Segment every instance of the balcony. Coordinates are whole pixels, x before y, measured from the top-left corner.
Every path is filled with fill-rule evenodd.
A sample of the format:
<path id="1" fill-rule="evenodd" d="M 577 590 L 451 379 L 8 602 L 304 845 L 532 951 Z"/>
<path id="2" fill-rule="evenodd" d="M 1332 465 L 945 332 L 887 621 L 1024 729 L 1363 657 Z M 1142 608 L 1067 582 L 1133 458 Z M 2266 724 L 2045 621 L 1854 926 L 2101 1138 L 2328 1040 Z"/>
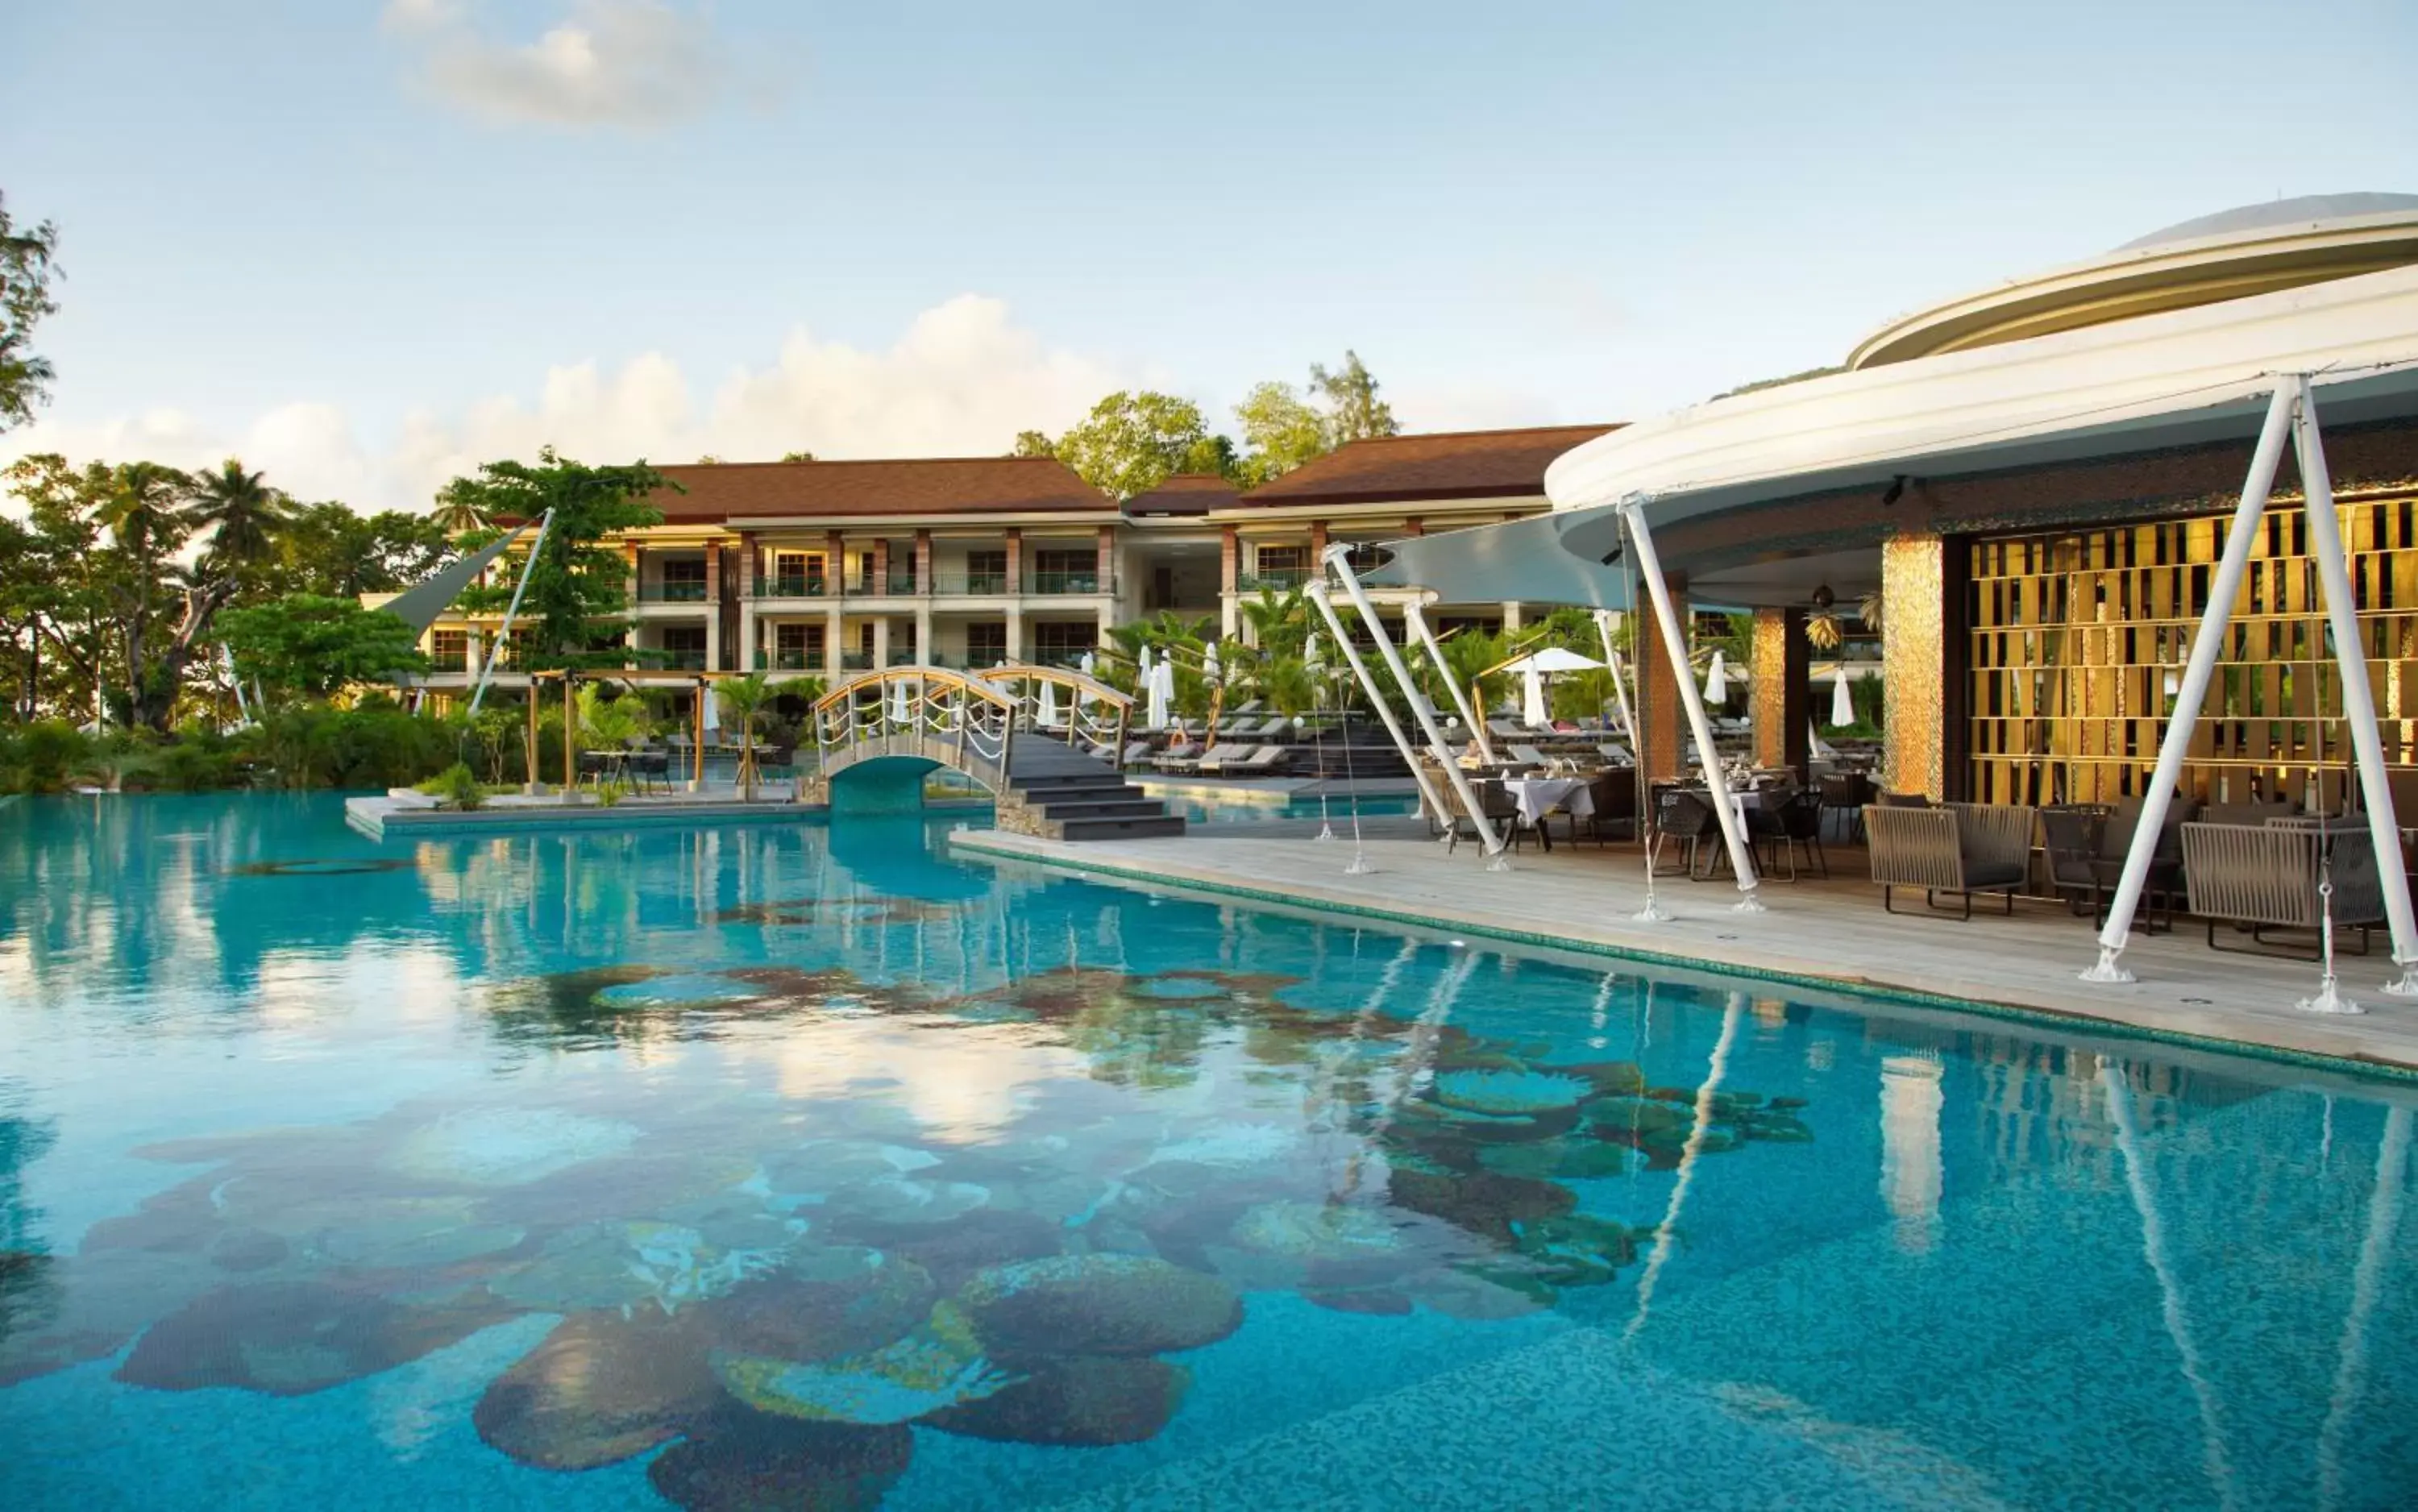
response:
<path id="1" fill-rule="evenodd" d="M 759 599 L 784 599 L 820 598 L 835 596 L 834 586 L 829 577 L 810 576 L 779 576 L 761 578 L 756 582 L 754 596 Z"/>
<path id="2" fill-rule="evenodd" d="M 867 596 L 913 597 L 917 593 L 915 573 L 911 570 L 894 571 L 885 577 L 860 575 L 847 579 L 844 591 L 848 595 Z"/>
<path id="3" fill-rule="evenodd" d="M 1037 572 L 1028 574 L 1025 581 L 1025 592 L 1035 595 L 1088 595 L 1113 591 L 1113 582 L 1095 570 L 1071 572 Z"/>
<path id="4" fill-rule="evenodd" d="M 702 671 L 706 669 L 707 654 L 704 649 L 641 649 L 638 654 L 643 664 L 666 670 L 679 671 Z"/>
<path id="5" fill-rule="evenodd" d="M 1270 568 L 1240 575 L 1237 586 L 1239 590 L 1246 593 L 1255 593 L 1263 588 L 1281 594 L 1302 588 L 1314 575 L 1309 568 Z"/>
<path id="6" fill-rule="evenodd" d="M 871 669 L 874 664 L 872 653 L 863 650 L 850 650 L 842 652 L 839 668 L 844 671 L 862 671 Z"/>
<path id="7" fill-rule="evenodd" d="M 701 581 L 690 582 L 672 581 L 639 584 L 637 603 L 704 603 L 708 602 L 707 585 Z"/>
<path id="8" fill-rule="evenodd" d="M 936 573 L 934 576 L 934 592 L 942 595 L 1004 595 L 1007 591 L 1007 573 L 1003 570 L 997 572 L 975 572 Z"/>
<path id="9" fill-rule="evenodd" d="M 769 651 L 762 654 L 760 661 L 765 669 L 780 671 L 820 671 L 825 664 L 820 650 L 788 649 Z"/>

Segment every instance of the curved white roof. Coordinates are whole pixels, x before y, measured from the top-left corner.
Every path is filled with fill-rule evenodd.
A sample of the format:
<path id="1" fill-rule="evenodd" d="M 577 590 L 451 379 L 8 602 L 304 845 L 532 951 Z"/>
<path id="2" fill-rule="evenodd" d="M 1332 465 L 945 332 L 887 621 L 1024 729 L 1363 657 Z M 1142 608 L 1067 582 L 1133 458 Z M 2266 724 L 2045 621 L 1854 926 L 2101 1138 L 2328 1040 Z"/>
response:
<path id="1" fill-rule="evenodd" d="M 2418 195 L 2374 191 L 2296 196 L 2239 206 L 2176 223 L 2119 245 L 2114 251 L 2126 252 L 2213 237 L 2282 228 L 2315 228 L 2319 223 L 2348 218 L 2402 212 L 2418 212 Z"/>
<path id="2" fill-rule="evenodd" d="M 2041 337 L 1857 370 L 1709 402 L 1630 425 L 1568 451 L 1546 471 L 1545 489 L 1557 511 L 1596 510 L 1638 494 L 1651 498 L 1656 521 L 1832 488 L 1884 484 L 1897 472 L 1952 473 L 2111 454 L 2251 434 L 2277 373 L 2317 374 L 2321 418 L 2339 420 L 2418 412 L 2418 266 Z"/>

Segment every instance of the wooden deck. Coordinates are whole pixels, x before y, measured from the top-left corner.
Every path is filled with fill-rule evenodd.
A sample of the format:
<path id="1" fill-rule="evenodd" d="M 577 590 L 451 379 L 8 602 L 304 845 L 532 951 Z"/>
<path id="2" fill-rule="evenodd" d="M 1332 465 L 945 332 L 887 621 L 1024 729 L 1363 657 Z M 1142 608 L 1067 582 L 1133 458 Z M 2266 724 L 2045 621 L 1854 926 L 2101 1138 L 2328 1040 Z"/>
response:
<path id="1" fill-rule="evenodd" d="M 1448 857 L 1416 819 L 1370 819 L 1362 828 L 1370 874 L 1346 875 L 1354 847 L 1345 823 L 1338 843 L 1313 842 L 1314 822 L 1200 825 L 1183 839 L 1118 841 L 1074 848 L 1020 836 L 968 830 L 951 836 L 958 853 L 1059 866 L 1109 880 L 1241 893 L 1268 906 L 1339 909 L 1423 928 L 1461 931 L 1537 945 L 1614 952 L 1855 989 L 1880 990 L 2067 1017 L 2196 1041 L 2352 1061 L 2418 1077 L 2418 1000 L 2384 997 L 2380 987 L 2395 974 L 2381 929 L 2370 955 L 2341 957 L 2341 991 L 2368 1010 L 2361 1016 L 2313 1015 L 2295 1006 L 2317 989 L 2320 970 L 2313 962 L 2211 952 L 2199 924 L 2184 919 L 2171 935 L 2135 932 L 2122 962 L 2138 979 L 2129 985 L 2097 986 L 2078 978 L 2098 957 L 2093 924 L 2050 900 L 2019 900 L 2009 918 L 1995 898 L 1980 900 L 1973 919 L 1884 912 L 1861 847 L 1829 846 L 1832 879 L 1764 880 L 1765 913 L 1737 914 L 1736 881 L 1660 878 L 1655 889 L 1669 923 L 1634 921 L 1647 895 L 1639 847 L 1558 842 L 1551 855 L 1523 845 L 1509 871 L 1492 872 L 1469 842 Z"/>

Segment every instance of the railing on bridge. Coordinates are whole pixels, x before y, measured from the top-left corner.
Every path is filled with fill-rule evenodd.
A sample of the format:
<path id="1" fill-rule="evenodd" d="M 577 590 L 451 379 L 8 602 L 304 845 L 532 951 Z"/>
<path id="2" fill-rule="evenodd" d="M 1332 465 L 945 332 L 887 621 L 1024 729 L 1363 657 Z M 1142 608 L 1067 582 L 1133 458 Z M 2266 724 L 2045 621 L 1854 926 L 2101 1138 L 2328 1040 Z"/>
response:
<path id="1" fill-rule="evenodd" d="M 825 778 L 863 760 L 882 756 L 914 756 L 960 770 L 998 793 L 1006 789 L 1012 739 L 1018 731 L 1046 732 L 1122 770 L 1133 703 L 1130 696 L 1072 669 L 1013 663 L 975 675 L 917 664 L 865 671 L 834 686 L 812 707 L 809 725 Z"/>
<path id="2" fill-rule="evenodd" d="M 1074 749 L 1095 755 L 1121 771 L 1125 767 L 1133 697 L 1073 668 L 1018 662 L 982 672 L 983 680 L 1008 692 L 1018 702 L 1019 728 L 1064 737 Z"/>

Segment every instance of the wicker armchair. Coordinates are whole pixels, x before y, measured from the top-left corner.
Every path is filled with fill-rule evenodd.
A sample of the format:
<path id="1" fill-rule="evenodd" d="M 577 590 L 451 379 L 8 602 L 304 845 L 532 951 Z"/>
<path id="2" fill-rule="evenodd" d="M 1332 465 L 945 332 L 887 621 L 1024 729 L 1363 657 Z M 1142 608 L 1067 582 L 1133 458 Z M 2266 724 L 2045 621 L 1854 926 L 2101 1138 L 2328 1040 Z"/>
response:
<path id="1" fill-rule="evenodd" d="M 1997 893 L 2005 897 L 2005 910 L 2012 915 L 2013 895 L 2027 881 L 2037 810 L 2029 806 L 1950 803 L 1924 808 L 1882 803 L 1867 806 L 1864 815 L 1869 839 L 1872 880 L 1883 888 L 1885 909 L 1894 913 L 1893 893 L 1898 887 L 1919 887 L 1924 891 L 1926 909 L 1938 910 L 1937 896 L 1943 893 L 1957 895 L 1963 904 L 1959 918 L 1969 919 L 1974 893 Z"/>
<path id="2" fill-rule="evenodd" d="M 2265 932 L 2272 929 L 2319 930 L 2329 910 L 2318 889 L 2329 874 L 2333 887 L 2330 909 L 2335 926 L 2359 928 L 2361 953 L 2366 953 L 2369 927 L 2384 920 L 2382 890 L 2371 836 L 2363 821 L 2331 824 L 2279 823 L 2264 825 L 2190 823 L 2181 829 L 2190 911 L 2207 920 L 2210 948 L 2218 950 L 2218 923 L 2246 927 L 2255 946 L 2273 946 Z M 2307 947 L 2311 959 L 2322 952 L 2314 941 Z M 2273 954 L 2298 954 L 2287 947 Z"/>

